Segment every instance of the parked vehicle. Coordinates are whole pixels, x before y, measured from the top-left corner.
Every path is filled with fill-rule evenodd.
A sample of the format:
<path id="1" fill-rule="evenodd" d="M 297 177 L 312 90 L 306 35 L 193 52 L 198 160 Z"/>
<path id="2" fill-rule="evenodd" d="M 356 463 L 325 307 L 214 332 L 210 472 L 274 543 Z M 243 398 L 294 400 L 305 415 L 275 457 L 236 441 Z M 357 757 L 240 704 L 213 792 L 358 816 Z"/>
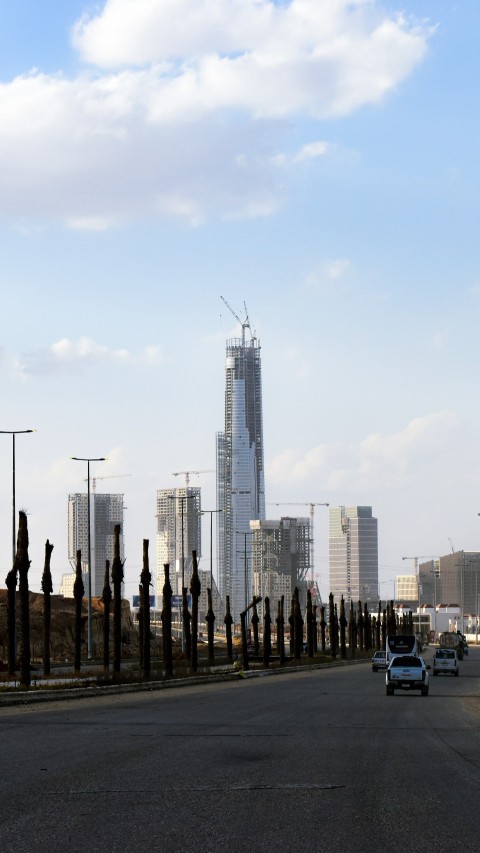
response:
<path id="1" fill-rule="evenodd" d="M 376 651 L 371 659 L 372 669 L 373 672 L 376 672 L 381 669 L 386 669 L 388 664 L 387 665 L 387 660 L 385 651 L 381 650 L 382 651 Z"/>
<path id="2" fill-rule="evenodd" d="M 396 655 L 390 662 L 386 674 L 386 696 L 394 695 L 394 691 L 399 689 L 407 691 L 416 690 L 420 690 L 422 696 L 427 696 L 429 692 L 429 674 L 430 666 L 426 666 L 425 661 L 420 657 L 413 655 Z"/>
<path id="3" fill-rule="evenodd" d="M 433 661 L 433 675 L 435 676 L 441 673 L 447 673 L 456 676 L 459 674 L 458 659 L 456 651 L 454 648 L 440 648 L 435 650 Z"/>

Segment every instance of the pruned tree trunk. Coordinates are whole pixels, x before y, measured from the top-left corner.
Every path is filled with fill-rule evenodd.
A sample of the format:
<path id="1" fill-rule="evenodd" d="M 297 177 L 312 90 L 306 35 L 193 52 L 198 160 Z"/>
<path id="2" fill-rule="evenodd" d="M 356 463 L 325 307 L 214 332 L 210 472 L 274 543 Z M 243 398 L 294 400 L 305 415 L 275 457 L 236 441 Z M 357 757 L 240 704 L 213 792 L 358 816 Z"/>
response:
<path id="1" fill-rule="evenodd" d="M 207 624 L 208 652 L 208 661 L 211 666 L 214 662 L 214 635 L 215 615 L 213 611 L 212 600 L 212 591 L 209 587 L 207 590 L 208 608 L 207 613 L 205 617 Z"/>
<path id="2" fill-rule="evenodd" d="M 263 646 L 263 663 L 265 667 L 269 666 L 271 651 L 271 627 L 270 600 L 268 596 L 266 596 L 264 602 L 264 623 Z"/>
<path id="3" fill-rule="evenodd" d="M 330 647 L 331 657 L 335 660 L 337 652 L 335 630 L 335 618 L 334 597 L 331 592 L 329 595 L 329 623 L 330 643 Z"/>
<path id="4" fill-rule="evenodd" d="M 197 551 L 193 549 L 192 554 L 192 574 L 190 586 L 190 590 L 192 597 L 192 668 L 193 672 L 197 672 L 198 666 L 198 605 L 201 589 L 201 585 L 198 573 Z"/>
<path id="5" fill-rule="evenodd" d="M 82 608 L 83 598 L 85 590 L 82 576 L 81 559 L 81 550 L 77 550 L 76 555 L 76 578 L 74 584 L 75 615 L 74 634 L 74 671 L 79 672 L 81 668 L 81 650 L 82 616 Z"/>
<path id="6" fill-rule="evenodd" d="M 164 566 L 164 571 L 165 579 L 163 589 L 163 602 L 161 618 L 162 622 L 163 648 L 163 654 L 166 677 L 173 677 L 173 663 L 172 640 L 172 612 L 171 607 L 172 589 L 169 577 L 169 565 L 167 562 Z"/>
<path id="7" fill-rule="evenodd" d="M 30 663 L 30 625 L 29 602 L 28 573 L 30 565 L 28 554 L 28 532 L 27 517 L 24 511 L 19 511 L 19 524 L 17 540 L 17 549 L 16 560 L 19 579 L 19 620 L 20 628 L 19 657 L 20 679 L 21 684 L 29 687 L 31 682 Z"/>
<path id="8" fill-rule="evenodd" d="M 143 587 L 141 583 L 139 586 L 139 607 L 137 615 L 137 619 L 139 628 L 139 665 L 141 670 L 143 670 L 144 639 L 144 619 L 143 612 L 144 608 L 143 601 Z"/>
<path id="9" fill-rule="evenodd" d="M 225 627 L 227 654 L 228 661 L 231 663 L 233 662 L 233 653 L 232 630 L 233 616 L 232 618 L 230 607 L 230 597 L 228 594 L 226 597 L 226 611 L 224 619 Z"/>
<path id="10" fill-rule="evenodd" d="M 112 565 L 113 601 L 114 605 L 113 618 L 113 631 L 114 651 L 113 670 L 115 675 L 119 675 L 121 668 L 121 616 L 122 612 L 121 585 L 124 577 L 123 564 L 120 557 L 120 524 L 116 524 L 114 528 L 114 555 Z"/>
<path id="11" fill-rule="evenodd" d="M 255 601 L 253 605 L 252 612 L 251 622 L 253 629 L 253 638 L 254 652 L 255 656 L 259 656 L 259 633 L 258 629 L 259 619 L 257 607 Z"/>
<path id="12" fill-rule="evenodd" d="M 345 613 L 345 604 L 344 597 L 343 594 L 341 598 L 340 609 L 340 654 L 342 659 L 346 659 L 346 633 L 347 621 Z"/>
<path id="13" fill-rule="evenodd" d="M 291 607 L 288 621 L 289 621 L 290 634 L 289 639 L 290 655 L 294 655 L 295 651 L 295 600 L 293 595 L 291 601 Z"/>
<path id="14" fill-rule="evenodd" d="M 278 609 L 276 622 L 277 626 L 277 649 L 279 656 L 281 666 L 285 665 L 285 648 L 284 625 L 284 596 L 283 594 L 278 602 Z"/>
<path id="15" fill-rule="evenodd" d="M 44 595 L 43 606 L 43 672 L 45 676 L 49 676 L 51 671 L 50 645 L 51 633 L 51 599 L 50 597 L 53 592 L 52 578 L 50 568 L 51 556 L 54 546 L 50 544 L 48 538 L 45 545 L 45 556 L 44 569 L 42 577 L 41 586 Z"/>
<path id="16" fill-rule="evenodd" d="M 110 564 L 109 560 L 106 560 L 102 599 L 104 607 L 103 622 L 103 666 L 105 671 L 109 672 L 110 654 L 110 612 L 112 596 L 112 593 L 110 585 Z"/>
<path id="17" fill-rule="evenodd" d="M 309 588 L 307 591 L 307 638 L 308 656 L 313 658 L 314 652 L 314 641 L 313 618 L 313 608 L 311 591 Z"/>
<path id="18" fill-rule="evenodd" d="M 350 654 L 350 658 L 355 658 L 356 647 L 355 640 L 355 618 L 353 605 L 353 601 L 351 599 L 350 604 L 349 616 L 348 629 L 348 642 Z"/>
<path id="19" fill-rule="evenodd" d="M 143 632 L 144 649 L 143 658 L 143 668 L 144 676 L 147 680 L 150 676 L 151 664 L 150 621 L 150 596 L 151 574 L 149 568 L 149 559 L 148 554 L 149 540 L 143 539 L 143 567 L 141 575 L 142 588 L 143 592 L 142 596 L 143 600 L 143 615 L 144 619 Z"/>
<path id="20" fill-rule="evenodd" d="M 320 623 L 321 637 L 321 649 L 323 655 L 326 651 L 326 629 L 325 610 L 325 606 L 322 605 L 321 610 L 321 619 Z"/>
<path id="21" fill-rule="evenodd" d="M 296 586 L 294 593 L 294 624 L 295 646 L 295 659 L 298 661 L 301 657 L 303 642 L 303 628 L 304 622 L 301 613 L 298 588 Z"/>
<path id="22" fill-rule="evenodd" d="M 185 653 L 187 660 L 191 661 L 192 649 L 191 621 L 192 617 L 188 607 L 188 600 L 187 596 L 188 590 L 187 586 L 182 588 L 182 622 L 185 639 Z"/>
<path id="23" fill-rule="evenodd" d="M 17 561 L 15 560 L 13 567 L 8 573 L 5 581 L 7 588 L 7 635 L 8 657 L 8 674 L 10 678 L 15 678 L 16 666 L 16 598 L 17 576 Z"/>

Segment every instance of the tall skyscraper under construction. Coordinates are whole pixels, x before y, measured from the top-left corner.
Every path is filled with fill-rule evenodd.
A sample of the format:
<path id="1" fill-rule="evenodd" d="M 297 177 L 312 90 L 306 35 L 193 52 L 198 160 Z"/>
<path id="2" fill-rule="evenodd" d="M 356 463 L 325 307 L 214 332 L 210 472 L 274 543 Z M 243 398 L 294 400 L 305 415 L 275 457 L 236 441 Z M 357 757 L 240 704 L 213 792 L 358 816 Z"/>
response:
<path id="1" fill-rule="evenodd" d="M 261 376 L 260 344 L 253 334 L 247 342 L 244 333 L 250 326 L 247 315 L 246 321 L 242 323 L 242 339 L 230 339 L 226 343 L 225 378 L 225 428 L 216 437 L 217 475 L 217 509 L 222 510 L 217 517 L 217 558 L 219 590 L 223 602 L 230 596 L 231 611 L 237 623 L 240 613 L 252 598 L 251 534 L 250 520 L 265 518 L 264 468 Z"/>

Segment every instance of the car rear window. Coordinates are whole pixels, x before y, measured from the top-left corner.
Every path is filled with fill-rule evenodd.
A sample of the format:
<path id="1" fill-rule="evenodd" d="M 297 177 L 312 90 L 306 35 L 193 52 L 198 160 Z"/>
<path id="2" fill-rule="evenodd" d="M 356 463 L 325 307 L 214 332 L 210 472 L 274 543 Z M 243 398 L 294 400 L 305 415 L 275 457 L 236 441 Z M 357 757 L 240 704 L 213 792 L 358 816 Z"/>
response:
<path id="1" fill-rule="evenodd" d="M 391 663 L 391 667 L 397 668 L 410 667 L 421 667 L 422 665 L 421 661 L 418 657 L 410 656 L 398 656 L 393 659 Z"/>
<path id="2" fill-rule="evenodd" d="M 445 650 L 441 649 L 436 651 L 436 658 L 445 659 L 453 659 L 455 656 L 455 652 L 452 650 Z"/>

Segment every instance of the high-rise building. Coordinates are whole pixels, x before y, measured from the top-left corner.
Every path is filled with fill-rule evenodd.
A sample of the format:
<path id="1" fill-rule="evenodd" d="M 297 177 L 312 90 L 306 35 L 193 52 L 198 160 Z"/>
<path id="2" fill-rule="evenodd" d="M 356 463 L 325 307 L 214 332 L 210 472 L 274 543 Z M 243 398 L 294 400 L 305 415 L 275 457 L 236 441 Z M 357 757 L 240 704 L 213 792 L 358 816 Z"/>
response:
<path id="1" fill-rule="evenodd" d="M 226 344 L 225 377 L 225 422 L 224 431 L 217 434 L 216 448 L 217 462 L 217 508 L 223 510 L 218 514 L 217 535 L 217 560 L 220 596 L 223 602 L 230 595 L 231 612 L 237 623 L 240 613 L 251 599 L 252 593 L 251 540 L 250 520 L 265 519 L 264 469 L 262 403 L 260 342 L 254 337 L 245 342 L 245 323 L 242 338 L 228 340 Z"/>
<path id="2" fill-rule="evenodd" d="M 156 512 L 157 522 L 157 576 L 156 585 L 157 605 L 161 600 L 164 583 L 164 564 L 170 564 L 170 581 L 174 595 L 182 595 L 182 558 L 183 560 L 183 582 L 189 589 L 192 570 L 192 551 L 196 551 L 198 561 L 201 556 L 201 499 L 200 488 L 183 487 L 157 490 Z"/>
<path id="3" fill-rule="evenodd" d="M 90 494 L 90 517 L 91 563 L 92 568 L 91 589 L 92 596 L 101 596 L 103 592 L 106 560 L 113 561 L 114 545 L 114 529 L 116 524 L 120 524 L 120 556 L 123 562 L 124 556 L 123 519 L 124 499 L 124 494 L 96 494 Z M 84 493 L 77 493 L 68 495 L 68 558 L 73 570 L 75 569 L 77 551 L 81 550 L 82 573 L 88 580 L 88 495 Z"/>
<path id="4" fill-rule="evenodd" d="M 377 519 L 372 516 L 372 508 L 365 506 L 345 507 L 341 506 L 329 509 L 329 567 L 330 589 L 337 601 L 343 596 L 348 601 L 358 601 L 367 602 L 378 601 L 378 538 Z"/>
<path id="5" fill-rule="evenodd" d="M 299 518 L 283 517 L 279 520 L 254 520 L 250 522 L 252 537 L 251 543 L 253 574 L 253 593 L 262 599 L 259 605 L 259 615 L 262 616 L 264 611 L 264 600 L 267 595 L 270 600 L 270 610 L 272 621 L 276 618 L 279 599 L 284 595 L 284 612 L 286 619 L 290 610 L 291 600 L 295 587 L 298 588 L 301 607 L 303 611 L 306 604 L 307 577 L 310 566 L 310 555 L 311 539 L 310 522 L 308 518 Z"/>
<path id="6" fill-rule="evenodd" d="M 478 614 L 480 599 L 480 552 L 457 551 L 427 562 L 420 563 L 419 568 L 418 580 L 420 585 L 420 596 L 422 604 L 439 605 L 458 605 L 464 614 Z"/>

